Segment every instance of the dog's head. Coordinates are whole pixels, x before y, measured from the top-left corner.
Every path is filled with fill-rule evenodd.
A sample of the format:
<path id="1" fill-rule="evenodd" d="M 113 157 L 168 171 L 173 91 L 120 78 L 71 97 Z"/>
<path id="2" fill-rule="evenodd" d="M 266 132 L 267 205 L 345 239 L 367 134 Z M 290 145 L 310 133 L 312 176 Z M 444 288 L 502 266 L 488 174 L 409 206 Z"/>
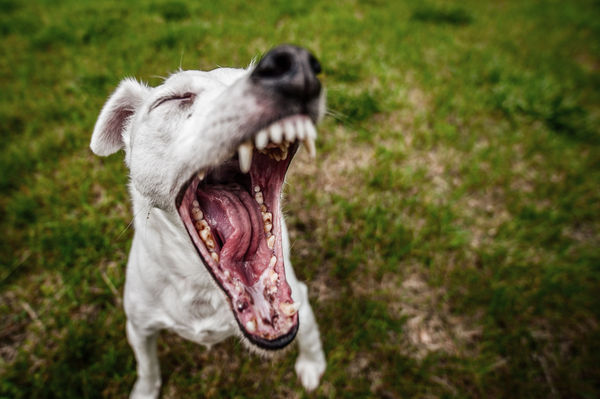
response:
<path id="1" fill-rule="evenodd" d="M 315 125 L 324 114 L 324 93 L 316 76 L 320 71 L 319 62 L 307 51 L 296 46 L 284 45 L 272 49 L 251 69 L 221 68 L 207 72 L 181 71 L 171 76 L 160 86 L 152 89 L 131 79 L 124 80 L 103 107 L 92 136 L 91 148 L 97 155 L 108 155 L 124 148 L 133 189 L 151 205 L 179 216 L 199 256 L 198 261 L 203 264 L 226 295 L 241 330 L 251 343 L 266 349 L 281 349 L 294 338 L 298 328 L 298 304 L 293 302 L 284 269 L 280 200 L 283 182 L 288 166 L 301 143 L 314 156 Z"/>

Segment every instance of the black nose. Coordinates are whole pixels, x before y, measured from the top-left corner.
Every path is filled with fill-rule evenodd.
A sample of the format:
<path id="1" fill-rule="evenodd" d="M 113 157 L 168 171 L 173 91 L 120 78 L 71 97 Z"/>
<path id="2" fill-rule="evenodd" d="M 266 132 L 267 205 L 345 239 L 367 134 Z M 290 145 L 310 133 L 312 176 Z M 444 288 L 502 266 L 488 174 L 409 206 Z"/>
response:
<path id="1" fill-rule="evenodd" d="M 319 95 L 322 86 L 316 76 L 321 72 L 321 66 L 317 59 L 309 52 L 305 49 L 296 46 L 288 45 L 281 45 L 270 50 L 260 61 L 250 76 L 256 83 L 282 94 L 300 100 L 306 101 L 315 98 Z"/>

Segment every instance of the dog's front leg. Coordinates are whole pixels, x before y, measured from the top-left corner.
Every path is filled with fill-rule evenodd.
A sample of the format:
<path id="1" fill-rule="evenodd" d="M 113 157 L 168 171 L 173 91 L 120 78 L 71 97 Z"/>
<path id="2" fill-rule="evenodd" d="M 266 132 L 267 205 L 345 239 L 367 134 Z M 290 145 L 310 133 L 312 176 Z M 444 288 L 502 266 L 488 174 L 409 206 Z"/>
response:
<path id="1" fill-rule="evenodd" d="M 297 337 L 299 348 L 299 355 L 295 364 L 295 370 L 302 384 L 307 391 L 314 390 L 319 385 L 319 381 L 325 369 L 326 365 L 325 357 L 323 352 L 317 323 L 308 300 L 307 289 L 306 285 L 302 282 L 298 282 L 298 299 L 302 303 L 299 312 L 300 324 Z"/>
<path id="2" fill-rule="evenodd" d="M 137 363 L 137 379 L 130 395 L 130 399 L 153 399 L 158 398 L 161 384 L 159 363 L 157 353 L 157 342 L 158 331 L 148 332 L 136 328 L 129 320 L 126 327 L 128 340 L 134 352 Z"/>

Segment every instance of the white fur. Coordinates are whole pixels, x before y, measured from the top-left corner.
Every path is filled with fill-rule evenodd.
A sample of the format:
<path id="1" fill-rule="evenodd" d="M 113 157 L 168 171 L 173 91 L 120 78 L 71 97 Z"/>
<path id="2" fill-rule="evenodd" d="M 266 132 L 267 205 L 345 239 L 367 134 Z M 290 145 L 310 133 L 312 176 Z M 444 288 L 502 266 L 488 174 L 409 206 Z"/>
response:
<path id="1" fill-rule="evenodd" d="M 174 74 L 159 87 L 150 88 L 131 79 L 124 80 L 102 109 L 91 140 L 91 148 L 97 155 L 108 155 L 124 148 L 131 179 L 130 188 L 135 218 L 135 232 L 127 266 L 124 302 L 127 319 L 127 336 L 136 358 L 138 376 L 130 398 L 156 398 L 159 394 L 161 382 L 156 346 L 157 332 L 166 328 L 188 339 L 209 347 L 233 335 L 242 336 L 224 295 L 217 286 L 202 263 L 175 209 L 174 199 L 183 184 L 193 172 L 225 161 L 245 137 L 241 126 L 257 114 L 267 112 L 265 104 L 253 95 L 247 78 L 249 70 L 221 68 L 209 72 L 183 71 Z M 308 299 L 306 286 L 297 280 L 290 263 L 287 230 L 282 220 L 282 228 L 286 273 L 294 300 L 300 302 L 300 325 L 297 337 L 300 351 L 295 369 L 305 389 L 311 390 L 317 387 L 326 365 L 318 330 Z M 192 104 L 178 100 L 169 100 L 151 110 L 151 106 L 161 96 L 187 92 L 196 94 Z M 323 101 L 319 101 L 322 114 Z"/>

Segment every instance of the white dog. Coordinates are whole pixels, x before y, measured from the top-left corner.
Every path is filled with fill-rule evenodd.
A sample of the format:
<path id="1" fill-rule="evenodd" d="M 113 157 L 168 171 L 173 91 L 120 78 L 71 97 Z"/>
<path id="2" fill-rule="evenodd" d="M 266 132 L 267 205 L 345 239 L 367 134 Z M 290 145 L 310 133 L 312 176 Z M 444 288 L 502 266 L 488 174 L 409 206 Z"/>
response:
<path id="1" fill-rule="evenodd" d="M 294 368 L 306 390 L 316 389 L 326 365 L 317 325 L 308 301 L 306 285 L 297 281 L 289 259 L 289 242 L 280 206 L 282 186 L 287 169 L 300 143 L 314 156 L 315 124 L 322 118 L 324 111 L 324 93 L 316 76 L 320 71 L 320 64 L 307 50 L 285 44 L 269 51 L 253 69 L 220 68 L 208 72 L 182 71 L 171 76 L 160 86 L 151 88 L 131 79 L 124 80 L 104 105 L 94 129 L 90 147 L 95 154 L 106 156 L 124 148 L 126 163 L 130 170 L 130 188 L 135 218 L 135 231 L 127 268 L 124 301 L 127 318 L 127 337 L 136 357 L 138 378 L 131 394 L 131 398 L 157 398 L 161 383 L 156 346 L 157 332 L 164 328 L 208 347 L 232 335 L 240 336 L 248 347 L 263 353 L 271 353 L 286 346 L 298 335 L 299 355 Z"/>

